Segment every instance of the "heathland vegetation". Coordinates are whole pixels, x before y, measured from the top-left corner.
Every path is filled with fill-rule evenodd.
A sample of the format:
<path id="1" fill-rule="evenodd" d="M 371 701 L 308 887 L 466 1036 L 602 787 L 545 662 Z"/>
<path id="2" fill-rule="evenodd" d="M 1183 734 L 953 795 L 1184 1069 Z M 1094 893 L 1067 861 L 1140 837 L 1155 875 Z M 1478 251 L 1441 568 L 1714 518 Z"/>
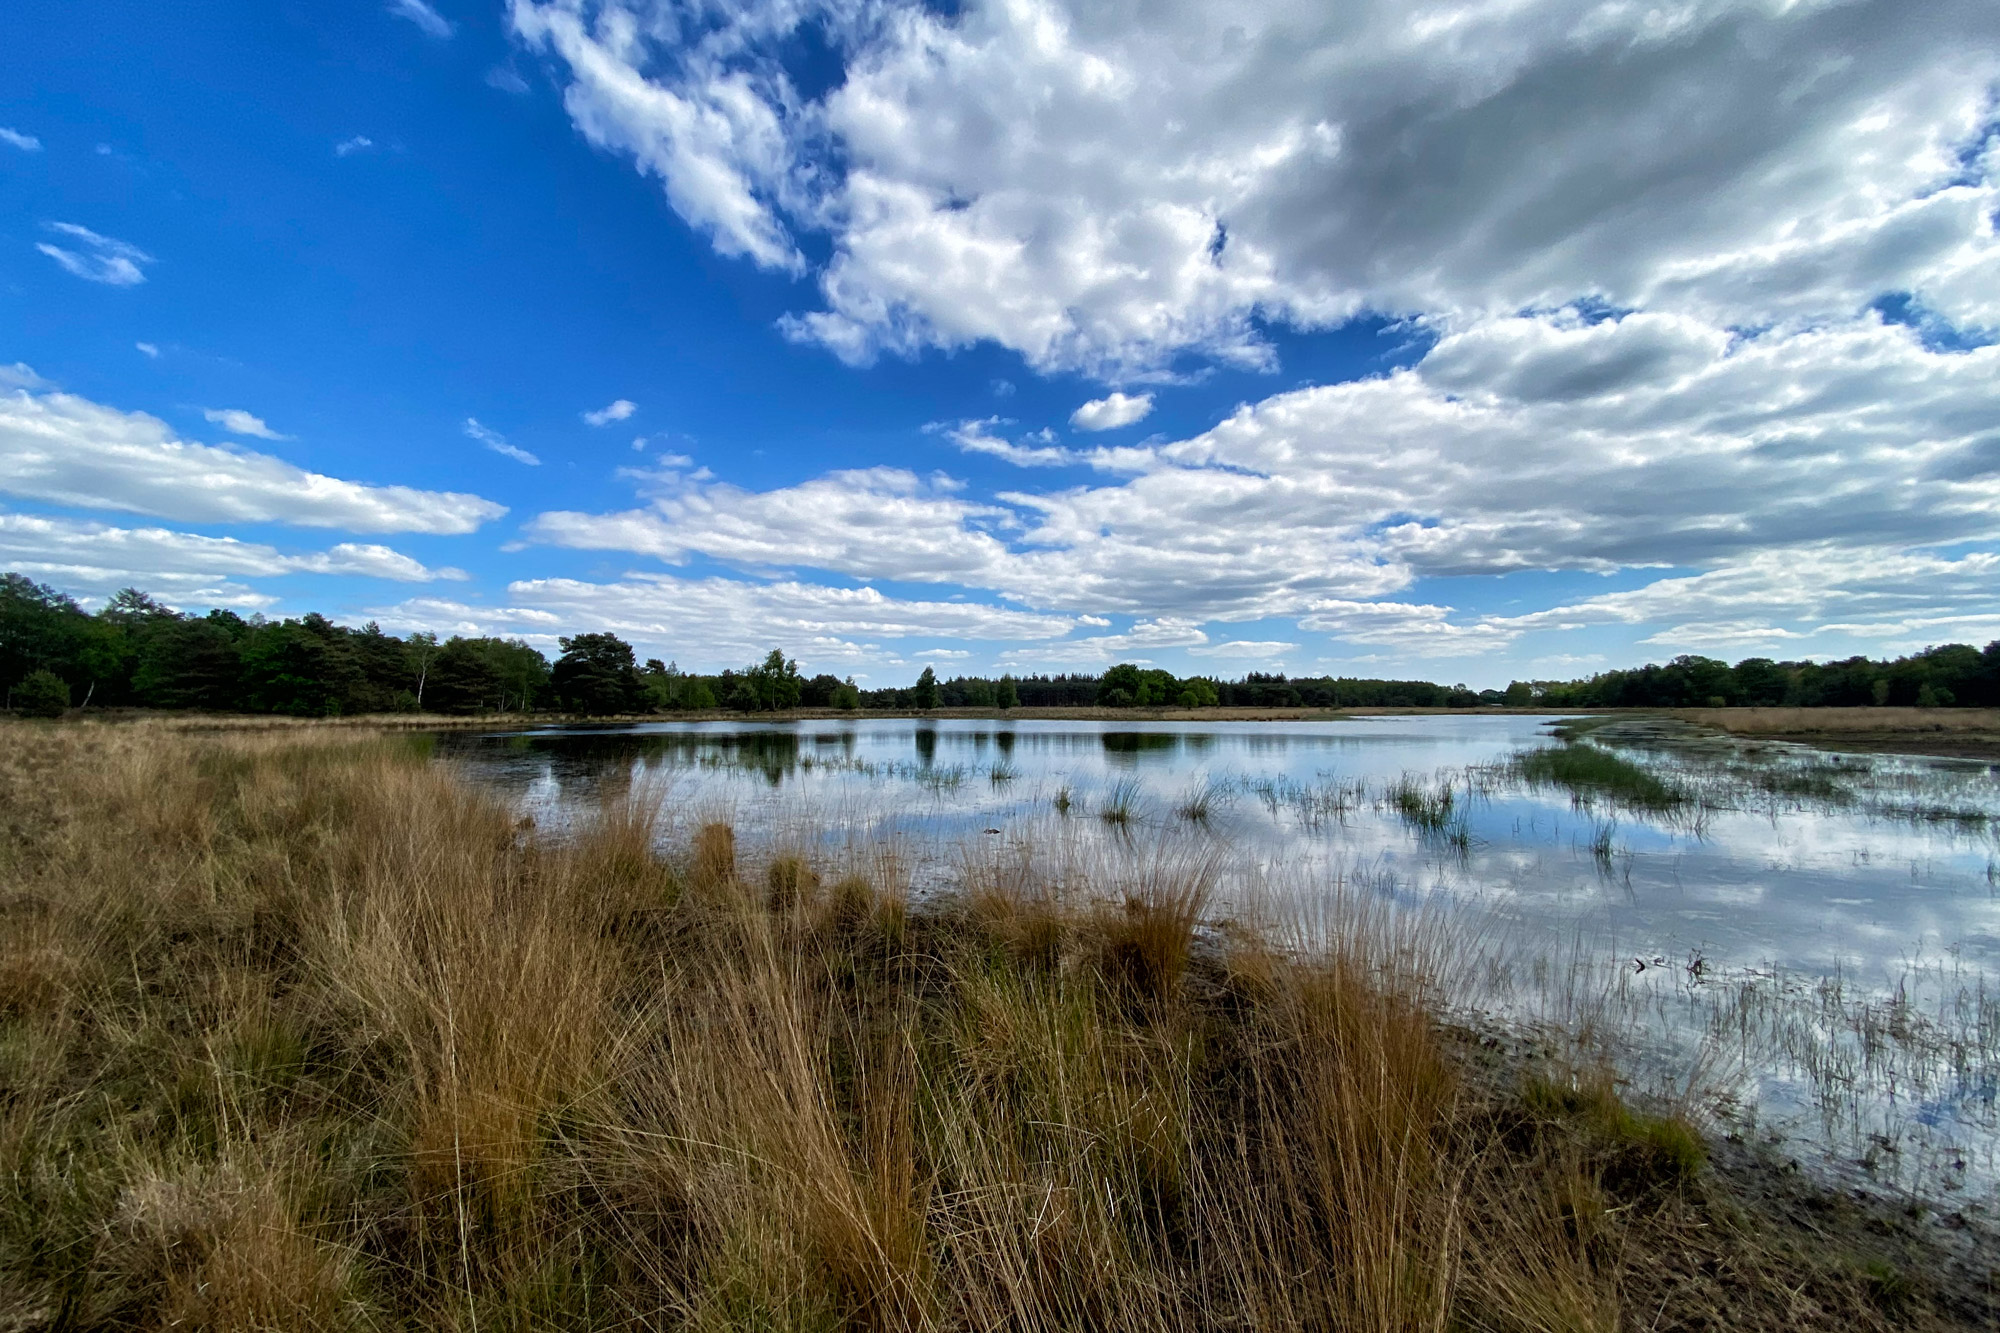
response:
<path id="1" fill-rule="evenodd" d="M 105 726 L 0 722 L 0 1326 L 22 1329 L 630 1329 L 1549 1330 L 1941 1327 L 1990 1314 L 1898 1217 L 1796 1185 L 1748 1191 L 1671 1107 L 1634 1108 L 1573 1035 L 1551 1028 L 1526 1039 L 1445 1021 L 1467 952 L 1440 924 L 1327 886 L 1309 926 L 1253 911 L 1215 920 L 1213 857 L 1162 842 L 1080 859 L 1073 841 L 1027 836 L 970 850 L 950 892 L 913 902 L 894 847 L 855 843 L 749 846 L 642 787 L 611 791 L 583 824 L 546 832 L 403 737 L 303 726 L 196 732 L 162 721 Z"/>
<path id="2" fill-rule="evenodd" d="M 2000 706 L 2000 640 L 1986 646 L 1948 645 L 1887 661 L 1858 658 L 1826 663 L 1749 658 L 1734 664 L 1695 655 L 1572 681 L 1516 681 L 1503 691 L 1421 681 L 1249 674 L 1238 680 L 1177 676 L 1157 668 L 1121 663 L 1100 675 L 1072 674 L 939 678 L 926 666 L 911 686 L 866 689 L 830 673 L 806 676 L 780 649 L 743 668 L 701 675 L 658 660 L 638 661 L 632 646 L 610 632 L 561 637 L 554 663 L 522 639 L 385 633 L 373 623 L 354 630 L 315 613 L 276 621 L 217 609 L 202 615 L 181 613 L 134 589 L 123 590 L 93 613 L 53 588 L 9 573 L 0 576 L 0 700 L 13 711 L 52 717 L 75 705 L 321 716 L 394 712 L 611 714 L 812 709 L 923 711 L 940 708 L 1343 708 L 1500 706 L 1569 709 L 1644 707 Z"/>

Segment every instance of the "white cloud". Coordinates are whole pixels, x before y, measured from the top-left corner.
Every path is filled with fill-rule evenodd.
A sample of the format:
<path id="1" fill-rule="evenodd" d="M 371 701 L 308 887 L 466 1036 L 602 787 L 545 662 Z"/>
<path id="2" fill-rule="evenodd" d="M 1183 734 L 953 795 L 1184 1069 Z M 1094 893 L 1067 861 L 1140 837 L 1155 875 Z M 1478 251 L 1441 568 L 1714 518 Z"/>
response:
<path id="1" fill-rule="evenodd" d="M 507 510 L 476 495 L 364 484 L 314 473 L 268 455 L 180 440 L 158 419 L 143 413 L 125 412 L 32 384 L 0 396 L 0 492 L 83 508 L 118 510 L 189 522 L 272 522 L 364 532 L 466 533 Z"/>
<path id="2" fill-rule="evenodd" d="M 483 425 L 475 418 L 467 417 L 462 430 L 467 436 L 479 442 L 490 450 L 521 463 L 532 466 L 539 466 L 540 461 L 537 456 L 508 442 L 498 433 Z"/>
<path id="3" fill-rule="evenodd" d="M 941 430 L 963 452 L 993 456 L 1020 467 L 1065 466 L 1087 463 L 1087 456 L 1069 448 L 1046 443 L 1024 444 L 1009 441 L 993 433 L 993 428 L 1001 423 L 999 417 L 961 422 L 950 426 L 936 425 L 932 429 Z"/>
<path id="4" fill-rule="evenodd" d="M 1000 665 L 1030 669 L 1040 666 L 1096 667 L 1123 661 L 1145 664 L 1153 660 L 1145 654 L 1155 650 L 1184 648 L 1193 653 L 1208 641 L 1208 635 L 1191 619 L 1172 617 L 1136 620 L 1125 633 L 1088 636 L 1011 651 L 1000 657 Z"/>
<path id="5" fill-rule="evenodd" d="M 562 545 L 641 552 L 677 561 L 695 552 L 745 565 L 973 586 L 1038 609 L 1238 620 L 1290 615 L 1309 630 L 1426 655 L 1475 653 L 1506 644 L 1533 623 L 1468 621 L 1443 607 L 1381 600 L 1424 577 L 1796 560 L 1810 572 L 1828 542 L 1891 554 L 1945 542 L 2000 542 L 2000 345 L 1954 354 L 1927 349 L 1911 330 L 1869 319 L 1799 331 L 1729 334 L 1686 317 L 1639 314 L 1594 322 L 1564 312 L 1483 322 L 1441 339 L 1418 367 L 1376 379 L 1278 393 L 1193 438 L 1116 452 L 1128 480 L 1042 492 L 1006 491 L 986 504 L 898 469 L 846 472 L 763 493 L 673 476 L 650 506 L 610 515 L 545 514 L 528 525 L 529 536 Z M 1025 462 L 1100 460 L 992 439 L 990 420 L 948 428 L 960 446 Z M 1936 570 L 1915 555 L 1902 569 L 1918 602 L 1931 595 Z"/>
<path id="6" fill-rule="evenodd" d="M 0 127 L 0 141 L 24 152 L 40 152 L 43 146 L 38 137 L 7 127 Z"/>
<path id="7" fill-rule="evenodd" d="M 1139 9 L 1014 0 L 759 3 L 707 10 L 669 0 L 512 0 L 517 35 L 567 65 L 566 108 L 584 136 L 660 177 L 675 208 L 723 253 L 818 280 L 818 301 L 782 327 L 853 362 L 993 341 L 1043 372 L 1076 371 L 1127 387 L 1187 372 L 1187 358 L 1268 369 L 1271 327 L 1318 328 L 1374 313 L 1431 345 L 1411 370 L 1268 395 L 1191 439 L 1085 450 L 990 419 L 935 428 L 960 450 L 1031 469 L 1082 466 L 1107 476 L 973 497 L 893 468 L 840 473 L 761 493 L 676 475 L 623 514 L 543 514 L 529 534 L 557 544 L 978 588 L 1030 609 L 1234 622 L 1286 616 L 1310 632 L 1413 657 L 1484 654 L 1569 624 L 1647 626 L 1650 644 L 1901 642 L 1981 632 L 1991 613 L 1959 592 L 1968 547 L 2000 543 L 2000 347 L 1975 345 L 2000 332 L 2000 11 L 1987 0 L 1939 0 L 1916 15 L 1893 0 L 1710 0 L 1666 8 L 1571 0 L 1363 0 L 1336 6 L 1167 0 Z M 1465 614 L 1405 592 L 1424 578 L 1649 567 L 1682 571 L 1634 592 L 1506 617 Z M 844 68 L 822 96 L 795 87 L 779 54 L 807 26 L 824 33 Z M 1077 428 L 1129 424 L 1150 395 L 1115 393 L 1078 409 Z M 1866 552 L 1890 584 L 1869 590 L 1839 552 Z"/>
<path id="8" fill-rule="evenodd" d="M 792 152 L 780 105 L 788 95 L 770 82 L 717 64 L 740 34 L 756 29 L 775 35 L 768 15 L 748 9 L 732 18 L 717 10 L 717 29 L 705 39 L 684 44 L 690 26 L 666 9 L 644 21 L 624 7 L 605 7 L 592 18 L 582 5 L 521 3 L 508 11 L 516 33 L 532 48 L 555 52 L 568 64 L 573 80 L 564 101 L 577 128 L 596 146 L 632 155 L 642 169 L 661 178 L 673 207 L 692 225 L 709 235 L 720 253 L 748 258 L 765 267 L 802 273 L 805 262 L 768 203 L 775 194 L 791 195 L 780 179 L 792 170 Z M 638 66 L 653 59 L 706 71 L 695 79 L 667 83 L 650 80 Z"/>
<path id="9" fill-rule="evenodd" d="M 346 157 L 369 149 L 374 146 L 372 139 L 361 135 L 357 135 L 337 143 L 333 150 L 338 157 Z"/>
<path id="10" fill-rule="evenodd" d="M 1007 642 L 1056 639 L 1070 630 L 1070 620 L 975 603 L 892 598 L 871 587 L 836 588 L 794 581 L 758 582 L 720 578 L 688 579 L 667 575 L 630 574 L 613 584 L 551 578 L 509 584 L 509 605 L 489 608 L 425 598 L 376 612 L 384 627 L 427 628 L 469 634 L 516 634 L 550 642 L 557 631 L 606 630 L 620 634 L 647 655 L 673 656 L 685 666 L 707 669 L 738 665 L 782 643 L 808 668 L 880 658 L 882 640 L 938 640 Z"/>
<path id="11" fill-rule="evenodd" d="M 345 542 L 323 551 L 287 555 L 268 545 L 157 528 L 124 528 L 93 521 L 0 512 L 0 568 L 19 572 L 79 595 L 98 597 L 126 586 L 138 586 L 176 604 L 244 604 L 252 590 L 227 583 L 230 576 L 266 577 L 302 573 L 353 575 L 404 582 L 466 578 L 462 570 L 432 568 L 386 546 Z M 221 591 L 220 600 L 207 595 Z"/>
<path id="12" fill-rule="evenodd" d="M 11 365 L 0 365 L 0 388 L 31 389 L 40 389 L 49 387 L 49 383 L 24 363 L 17 362 Z"/>
<path id="13" fill-rule="evenodd" d="M 665 488 L 649 507 L 604 515 L 563 512 L 542 513 L 524 527 L 529 538 L 560 546 L 631 551 L 678 563 L 694 552 L 750 568 L 817 568 L 837 570 L 857 578 L 976 582 L 984 568 L 1005 558 L 1005 544 L 977 526 L 1006 518 L 1006 510 L 961 501 L 935 482 L 898 468 L 838 472 L 783 490 L 758 493 L 719 483 L 706 485 L 669 473 L 656 479 Z"/>
<path id="14" fill-rule="evenodd" d="M 1301 629 L 1326 633 L 1342 642 L 1394 648 L 1414 657 L 1439 658 L 1482 654 L 1509 645 L 1521 632 L 1516 628 L 1488 623 L 1457 624 L 1450 619 L 1451 607 L 1388 601 L 1347 601 L 1331 599 L 1318 603 L 1298 621 Z"/>
<path id="15" fill-rule="evenodd" d="M 1075 449 L 1053 443 L 1057 436 L 1048 428 L 1028 434 L 1024 442 L 1010 441 L 995 433 L 995 428 L 1007 423 L 1001 418 L 993 417 L 950 424 L 932 423 L 923 428 L 929 433 L 942 433 L 964 452 L 995 457 L 1019 467 L 1085 466 L 1108 472 L 1143 472 L 1157 463 L 1157 457 L 1151 450 L 1128 447 Z"/>
<path id="16" fill-rule="evenodd" d="M 1296 651 L 1300 644 L 1289 641 L 1247 640 L 1230 640 L 1222 643 L 1188 648 L 1191 656 L 1227 659 L 1245 659 L 1264 662 L 1280 659 Z"/>
<path id="17" fill-rule="evenodd" d="M 1183 351 L 1249 367 L 1272 361 L 1258 321 L 1322 327 L 1364 311 L 1463 319 L 1590 298 L 1733 326 L 1850 317 L 1878 296 L 1903 291 L 1963 326 L 2000 327 L 1990 123 L 2000 60 L 2000 12 L 1987 0 L 1938 0 L 1916 15 L 1897 0 L 1713 0 L 1667 8 L 1583 0 L 1380 0 L 1302 8 L 1285 0 L 1108 7 L 1035 0 L 977 0 L 962 7 L 785 0 L 708 11 L 671 0 L 514 0 L 516 33 L 568 65 L 567 109 L 583 134 L 662 178 L 674 207 L 724 252 L 797 273 L 806 267 L 795 235 L 825 233 L 833 251 L 818 275 L 822 303 L 785 326 L 853 361 L 993 340 L 1045 370 L 1076 369 L 1112 378 L 1162 371 Z M 784 74 L 779 52 L 806 27 L 828 34 L 845 74 L 814 99 Z"/>
<path id="18" fill-rule="evenodd" d="M 277 441 L 292 438 L 274 431 L 261 419 L 245 410 L 232 408 L 228 409 L 204 409 L 202 416 L 211 423 L 220 425 L 230 433 Z"/>
<path id="19" fill-rule="evenodd" d="M 1488 620 L 1489 628 L 1512 635 L 1532 630 L 1576 630 L 1599 625 L 1664 626 L 1641 642 L 1679 651 L 1697 650 L 1739 656 L 1755 651 L 1783 650 L 1789 656 L 1812 650 L 1816 641 L 1832 647 L 1856 638 L 1880 645 L 1880 651 L 1903 652 L 1950 640 L 1985 642 L 2000 634 L 2000 612 L 1995 609 L 1992 590 L 2000 581 L 2000 552 L 1978 551 L 1957 556 L 1828 542 L 1751 555 L 1699 574 L 1660 579 L 1635 589 L 1599 595 L 1539 611 Z"/>
<path id="20" fill-rule="evenodd" d="M 1119 428 L 1136 423 L 1150 414 L 1153 407 L 1153 395 L 1148 392 L 1131 397 L 1121 392 L 1114 392 L 1106 397 L 1086 402 L 1075 410 L 1070 419 L 1071 425 L 1086 431 L 1101 431 Z"/>
<path id="21" fill-rule="evenodd" d="M 387 7 L 389 13 L 409 21 L 431 38 L 441 40 L 451 38 L 455 26 L 424 0 L 392 0 Z"/>
<path id="22" fill-rule="evenodd" d="M 629 400 L 619 399 L 603 408 L 582 413 L 581 418 L 589 425 L 599 427 L 628 419 L 637 411 L 637 405 Z"/>
<path id="23" fill-rule="evenodd" d="M 149 358 L 156 359 L 160 356 L 160 350 L 157 345 L 149 342 L 140 341 L 135 343 L 136 349 Z"/>
<path id="24" fill-rule="evenodd" d="M 37 243 L 36 248 L 73 275 L 89 281 L 116 286 L 138 285 L 146 280 L 141 265 L 153 262 L 152 257 L 129 243 L 99 234 L 81 225 L 63 222 L 51 222 L 48 228 L 79 244 L 80 249 L 72 249 L 50 243 Z"/>
<path id="25" fill-rule="evenodd" d="M 530 85 L 517 71 L 507 66 L 502 65 L 490 68 L 485 75 L 487 85 L 501 91 L 514 95 L 524 95 L 530 91 Z"/>

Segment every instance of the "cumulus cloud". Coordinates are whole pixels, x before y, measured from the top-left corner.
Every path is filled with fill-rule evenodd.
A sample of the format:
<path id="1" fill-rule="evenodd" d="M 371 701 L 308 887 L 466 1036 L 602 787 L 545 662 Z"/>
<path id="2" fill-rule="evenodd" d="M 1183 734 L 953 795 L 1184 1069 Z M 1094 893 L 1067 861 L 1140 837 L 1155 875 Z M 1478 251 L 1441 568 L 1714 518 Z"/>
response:
<path id="1" fill-rule="evenodd" d="M 1121 392 L 1114 392 L 1106 397 L 1086 402 L 1075 410 L 1070 419 L 1071 425 L 1086 431 L 1101 431 L 1119 428 L 1136 423 L 1151 413 L 1153 406 L 1153 395 L 1148 392 L 1131 397 Z"/>
<path id="2" fill-rule="evenodd" d="M 894 468 L 844 472 L 764 493 L 679 479 L 648 507 L 611 514 L 548 513 L 528 525 L 531 537 L 563 545 L 642 552 L 677 561 L 694 552 L 750 565 L 973 586 L 1036 609 L 1234 620 L 1290 615 L 1311 631 L 1428 654 L 1483 652 L 1532 627 L 1461 623 L 1441 607 L 1381 600 L 1422 578 L 1546 569 L 1596 570 L 1794 559 L 1806 578 L 1831 541 L 1877 552 L 2000 540 L 2000 345 L 1951 354 L 1927 348 L 1915 331 L 1872 318 L 1805 330 L 1733 334 L 1678 315 L 1595 319 L 1559 312 L 1494 320 L 1440 339 L 1418 367 L 1363 381 L 1292 390 L 1246 406 L 1200 436 L 1118 452 L 1127 480 L 1040 492 L 1004 491 L 987 503 Z M 960 446 L 1029 463 L 1080 460 L 994 439 L 990 420 L 951 428 Z M 1922 562 L 1902 566 L 1921 596 Z"/>
<path id="3" fill-rule="evenodd" d="M 276 441 L 292 438 L 274 431 L 261 419 L 244 409 L 203 409 L 204 419 L 219 425 L 231 433 Z"/>
<path id="4" fill-rule="evenodd" d="M 637 405 L 629 400 L 619 399 L 603 408 L 582 413 L 582 419 L 591 426 L 599 427 L 628 419 L 637 411 Z"/>
<path id="5" fill-rule="evenodd" d="M 368 532 L 466 533 L 506 512 L 504 507 L 474 495 L 365 484 L 314 473 L 269 455 L 181 440 L 160 420 L 144 413 L 122 411 L 31 383 L 0 396 L 0 492 L 87 509 L 109 509 L 189 522 L 270 522 Z"/>
<path id="6" fill-rule="evenodd" d="M 1635 589 L 1605 594 L 1522 615 L 1490 618 L 1486 627 L 1510 635 L 1538 629 L 1576 630 L 1596 625 L 1663 625 L 1643 642 L 1678 651 L 1702 651 L 1739 656 L 1754 651 L 1812 652 L 1815 640 L 1860 639 L 1891 653 L 1952 640 L 1983 642 L 2000 635 L 2000 615 L 1991 592 L 2000 578 L 2000 553 L 1989 551 L 1952 555 L 1828 542 L 1747 556 L 1703 573 L 1657 580 Z"/>
<path id="7" fill-rule="evenodd" d="M 434 569 L 387 546 L 344 542 L 324 551 L 288 554 L 268 545 L 152 527 L 132 528 L 58 517 L 0 512 L 0 566 L 86 597 L 102 596 L 125 586 L 140 586 L 175 604 L 241 605 L 252 595 L 249 589 L 228 582 L 230 577 L 276 576 L 299 573 L 342 574 L 405 582 L 466 578 L 463 570 Z"/>
<path id="8" fill-rule="evenodd" d="M 1187 372 L 1187 358 L 1269 369 L 1271 327 L 1324 328 L 1362 314 L 1396 317 L 1425 350 L 1411 369 L 1271 394 L 1191 438 L 1088 450 L 990 418 L 934 428 L 957 449 L 1029 469 L 1089 467 L 1097 477 L 976 497 L 896 468 L 843 472 L 762 493 L 677 475 L 625 512 L 543 514 L 529 535 L 562 545 L 960 586 L 1043 612 L 1231 622 L 1283 616 L 1311 632 L 1414 657 L 1485 654 L 1569 625 L 1646 625 L 1659 648 L 1979 635 L 1990 613 L 1955 591 L 2000 533 L 2000 332 L 2000 10 L 1985 0 L 1940 0 L 1916 18 L 1894 0 L 1722 0 L 1662 9 L 1578 0 L 1367 0 L 1336 6 L 1167 0 L 1140 10 L 1033 0 L 698 6 L 673 0 L 512 0 L 516 34 L 566 69 L 565 107 L 584 137 L 660 178 L 674 207 L 722 253 L 816 280 L 818 298 L 781 327 L 852 362 L 991 341 L 1045 372 L 1076 371 L 1127 387 Z M 1409 591 L 1426 578 L 1637 567 L 1676 571 L 1635 592 L 1507 617 L 1468 615 Z M 826 38 L 843 69 L 820 93 L 795 86 L 782 57 L 807 26 Z M 1077 430 L 1131 425 L 1151 398 L 1119 391 L 1077 409 Z M 1889 585 L 1867 584 L 1839 552 L 1864 552 Z M 1121 638 L 1067 644 L 1079 663 Z"/>
<path id="9" fill-rule="evenodd" d="M 541 461 L 537 456 L 508 442 L 503 436 L 480 423 L 476 418 L 467 417 L 462 430 L 468 437 L 477 441 L 492 451 L 526 465 L 539 466 Z"/>
<path id="10" fill-rule="evenodd" d="M 529 538 L 558 546 L 629 551 L 679 563 L 695 552 L 750 568 L 814 568 L 834 570 L 859 578 L 977 582 L 982 569 L 1006 557 L 1006 545 L 983 527 L 1008 518 L 1008 510 L 960 500 L 949 487 L 904 469 L 882 468 L 839 472 L 785 489 L 757 493 L 723 483 L 703 483 L 671 473 L 650 475 L 665 489 L 645 508 L 600 515 L 561 511 L 541 514 L 524 527 Z"/>
<path id="11" fill-rule="evenodd" d="M 152 257 L 129 243 L 99 234 L 78 224 L 52 221 L 47 228 L 64 237 L 69 246 L 43 242 L 35 247 L 73 275 L 88 281 L 115 286 L 139 285 L 146 280 L 141 266 L 153 262 Z"/>
<path id="12" fill-rule="evenodd" d="M 709 668 L 737 665 L 782 642 L 808 668 L 879 658 L 884 648 L 909 639 L 1007 642 L 1057 639 L 1071 629 L 1069 619 L 965 602 L 893 598 L 871 587 L 839 588 L 788 580 L 767 582 L 717 578 L 691 579 L 659 574 L 630 574 L 610 584 L 564 579 L 526 580 L 508 585 L 508 605 L 489 607 L 422 598 L 376 612 L 384 627 L 429 628 L 469 634 L 519 634 L 533 641 L 553 641 L 554 634 L 591 630 L 614 631 L 647 653 L 676 656 L 684 665 Z"/>
<path id="13" fill-rule="evenodd" d="M 441 40 L 451 38 L 455 26 L 424 0 L 392 0 L 387 7 L 389 13 L 409 21 L 431 38 Z"/>
<path id="14" fill-rule="evenodd" d="M 1164 369 L 1183 351 L 1248 367 L 1271 363 L 1260 320 L 1321 327 L 1367 310 L 1451 317 L 1560 306 L 1582 299 L 1689 314 L 1721 326 L 1850 316 L 1884 293 L 1909 292 L 1961 325 L 2000 326 L 1990 125 L 2000 58 L 2000 13 L 1986 0 L 1938 0 L 1916 18 L 1897 0 L 1796 4 L 1727 0 L 1664 9 L 1573 0 L 1365 0 L 1326 8 L 1263 0 L 1221 7 L 1189 0 L 1130 8 L 1015 0 L 952 6 L 773 1 L 720 11 L 672 0 L 515 0 L 515 31 L 568 66 L 567 109 L 584 135 L 661 178 L 676 209 L 725 253 L 801 273 L 800 233 L 824 233 L 832 255 L 817 273 L 822 303 L 785 326 L 851 360 L 994 340 L 1041 368 L 1126 376 Z M 780 54 L 807 27 L 829 36 L 845 76 L 811 97 L 786 76 Z"/>
<path id="15" fill-rule="evenodd" d="M 40 152 L 43 146 L 38 137 L 7 127 L 0 127 L 0 142 L 25 152 Z"/>
<path id="16" fill-rule="evenodd" d="M 782 181 L 796 169 L 784 115 L 791 98 L 782 78 L 735 68 L 731 58 L 752 35 L 776 40 L 791 23 L 751 5 L 727 18 L 663 7 L 643 19 L 622 5 L 538 4 L 522 2 L 509 9 L 515 32 L 533 48 L 553 52 L 567 62 L 572 80 L 564 101 L 577 128 L 599 148 L 630 155 L 642 170 L 661 178 L 671 204 L 690 225 L 707 234 L 720 252 L 783 271 L 803 272 L 804 260 L 772 208 L 774 197 L 793 197 Z M 655 64 L 686 72 L 678 78 L 650 78 L 647 69 Z M 710 21 L 720 26 L 704 35 L 699 30 Z"/>

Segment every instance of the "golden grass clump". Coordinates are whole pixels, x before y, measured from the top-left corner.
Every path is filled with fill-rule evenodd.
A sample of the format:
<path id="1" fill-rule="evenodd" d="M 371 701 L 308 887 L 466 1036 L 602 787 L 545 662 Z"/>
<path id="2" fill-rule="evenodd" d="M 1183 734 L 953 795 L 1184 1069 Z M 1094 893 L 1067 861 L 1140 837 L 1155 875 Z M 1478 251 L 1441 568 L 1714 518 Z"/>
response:
<path id="1" fill-rule="evenodd" d="M 1517 1075 L 1480 1064 L 1481 1046 L 1435 1018 L 1442 936 L 1331 896 L 1310 931 L 1215 923 L 1215 862 L 1167 850 L 1102 874 L 1057 845 L 1011 847 L 967 863 L 962 893 L 915 906 L 883 875 L 832 872 L 805 849 L 759 854 L 716 821 L 667 846 L 660 790 L 636 785 L 561 838 L 544 837 L 405 738 L 348 729 L 204 730 L 135 726 L 8 727 L 0 743 L 0 1328 L 531 1328 L 1448 1330 L 1797 1326 L 1798 1300 L 1849 1328 L 1892 1326 L 1869 1281 L 1765 1258 L 1707 1207 L 1700 1139 L 1683 1123 L 1633 1113 L 1598 1076 Z M 1733 1285 L 1720 1296 L 1687 1277 L 1728 1249 Z M 1893 1320 L 1921 1324 L 1928 1306 L 1903 1293 Z"/>

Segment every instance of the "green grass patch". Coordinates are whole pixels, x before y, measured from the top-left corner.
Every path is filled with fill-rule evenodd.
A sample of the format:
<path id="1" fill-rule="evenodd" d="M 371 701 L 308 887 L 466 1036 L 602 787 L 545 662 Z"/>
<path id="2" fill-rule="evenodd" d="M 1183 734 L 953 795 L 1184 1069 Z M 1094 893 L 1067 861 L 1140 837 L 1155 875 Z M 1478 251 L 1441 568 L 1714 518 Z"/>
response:
<path id="1" fill-rule="evenodd" d="M 1584 742 L 1567 742 L 1560 745 L 1521 753 L 1514 761 L 1517 774 L 1528 783 L 1564 788 L 1579 798 L 1603 797 L 1636 810 L 1669 811 L 1685 806 L 1689 799 L 1685 792 L 1643 768 L 1604 749 Z"/>

